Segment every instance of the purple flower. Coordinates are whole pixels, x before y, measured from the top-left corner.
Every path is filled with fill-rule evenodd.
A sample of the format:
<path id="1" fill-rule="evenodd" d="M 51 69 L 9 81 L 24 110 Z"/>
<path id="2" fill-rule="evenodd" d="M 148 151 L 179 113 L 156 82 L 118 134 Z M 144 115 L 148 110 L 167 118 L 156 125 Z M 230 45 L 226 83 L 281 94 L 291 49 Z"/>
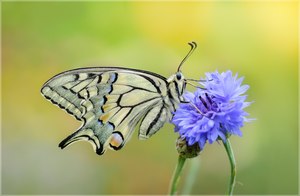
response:
<path id="1" fill-rule="evenodd" d="M 248 113 L 244 112 L 244 108 L 250 105 L 250 102 L 245 102 L 247 96 L 243 94 L 249 89 L 249 85 L 242 85 L 243 77 L 239 78 L 237 74 L 233 76 L 231 71 L 220 73 L 217 71 L 212 73 L 206 73 L 206 78 L 201 80 L 200 85 L 202 85 L 203 89 L 198 88 L 194 93 L 186 92 L 183 97 L 190 103 L 182 103 L 176 111 L 172 120 L 172 122 L 175 126 L 175 132 L 179 133 L 181 137 L 186 139 L 188 145 L 199 144 L 201 150 L 203 149 L 207 140 L 210 144 L 219 139 L 226 141 L 226 137 L 233 135 L 243 136 L 240 128 L 245 124 L 243 123 L 251 120 L 247 119 Z"/>

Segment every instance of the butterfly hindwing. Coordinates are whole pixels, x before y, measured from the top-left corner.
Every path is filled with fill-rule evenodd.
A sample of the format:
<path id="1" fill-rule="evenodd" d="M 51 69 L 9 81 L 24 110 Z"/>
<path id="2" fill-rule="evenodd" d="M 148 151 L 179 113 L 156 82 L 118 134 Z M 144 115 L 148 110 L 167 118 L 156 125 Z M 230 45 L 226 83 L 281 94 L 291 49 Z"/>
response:
<path id="1" fill-rule="evenodd" d="M 160 104 L 155 107 L 154 107 L 147 111 L 147 112 L 142 121 L 140 125 L 139 136 L 140 139 L 147 139 L 157 132 L 171 116 L 171 115 L 162 103 L 160 103 Z"/>
<path id="2" fill-rule="evenodd" d="M 171 118 L 172 109 L 168 108 L 168 105 L 174 105 L 174 103 L 165 104 L 171 101 L 167 95 L 170 94 L 165 78 L 157 74 L 139 70 L 109 67 L 98 67 L 96 68 L 86 68 L 73 70 L 62 73 L 54 77 L 44 84 L 41 91 L 44 96 L 52 102 L 72 115 L 78 120 L 83 122 L 82 126 L 75 132 L 62 141 L 59 145 L 62 149 L 76 141 L 85 140 L 91 143 L 98 154 L 103 154 L 108 147 L 117 150 L 123 147 L 125 143 L 129 140 L 138 122 L 142 119 L 139 133 L 139 137 L 144 139 L 148 138 L 161 128 L 165 122 Z"/>

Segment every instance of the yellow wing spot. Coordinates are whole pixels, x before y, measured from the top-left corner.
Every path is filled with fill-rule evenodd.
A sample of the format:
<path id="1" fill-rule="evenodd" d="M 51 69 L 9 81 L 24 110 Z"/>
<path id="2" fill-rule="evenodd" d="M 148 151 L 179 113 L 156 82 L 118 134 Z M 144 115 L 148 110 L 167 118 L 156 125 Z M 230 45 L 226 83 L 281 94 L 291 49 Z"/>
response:
<path id="1" fill-rule="evenodd" d="M 99 117 L 99 121 L 100 120 L 104 123 L 108 122 L 111 117 L 117 112 L 119 112 L 117 111 L 121 108 L 117 107 L 113 109 L 106 113 L 105 113 Z"/>
<path id="2" fill-rule="evenodd" d="M 106 104 L 102 106 L 103 111 L 106 112 L 116 107 L 118 105 L 115 103 L 109 103 L 111 104 Z"/>
<path id="3" fill-rule="evenodd" d="M 99 121 L 100 120 L 104 123 L 105 123 L 109 120 L 110 116 L 108 112 L 107 114 L 102 115 L 99 117 Z"/>
<path id="4" fill-rule="evenodd" d="M 113 103 L 117 102 L 118 98 L 119 100 L 120 95 L 113 95 L 109 94 L 105 96 L 107 100 L 106 103 Z"/>

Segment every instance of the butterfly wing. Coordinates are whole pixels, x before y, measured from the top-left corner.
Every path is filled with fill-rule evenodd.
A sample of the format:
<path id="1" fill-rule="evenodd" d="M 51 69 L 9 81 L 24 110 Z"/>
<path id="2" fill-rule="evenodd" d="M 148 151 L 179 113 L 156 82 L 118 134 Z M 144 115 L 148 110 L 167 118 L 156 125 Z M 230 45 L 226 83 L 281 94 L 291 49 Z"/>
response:
<path id="1" fill-rule="evenodd" d="M 174 105 L 168 96 L 168 83 L 164 77 L 154 73 L 141 70 L 129 69 L 113 67 L 97 67 L 93 68 L 87 68 L 77 69 L 61 73 L 55 76 L 45 83 L 41 90 L 42 94 L 53 103 L 66 111 L 77 119 L 83 122 L 82 126 L 75 132 L 62 141 L 59 146 L 63 148 L 77 141 L 86 140 L 92 144 L 97 154 L 102 155 L 108 147 L 116 150 L 121 149 L 131 136 L 139 121 L 143 119 L 140 125 L 139 138 L 146 139 L 155 133 L 167 120 L 171 118 L 171 112 L 174 111 Z"/>

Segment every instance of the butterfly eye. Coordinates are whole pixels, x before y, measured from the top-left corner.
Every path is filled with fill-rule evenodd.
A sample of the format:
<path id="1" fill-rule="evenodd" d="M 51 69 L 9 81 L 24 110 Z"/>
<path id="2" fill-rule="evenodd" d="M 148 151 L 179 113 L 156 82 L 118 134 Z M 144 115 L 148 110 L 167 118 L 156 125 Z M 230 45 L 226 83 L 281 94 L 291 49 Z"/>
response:
<path id="1" fill-rule="evenodd" d="M 177 80 L 181 80 L 182 76 L 183 75 L 179 72 L 177 72 L 176 75 Z"/>

